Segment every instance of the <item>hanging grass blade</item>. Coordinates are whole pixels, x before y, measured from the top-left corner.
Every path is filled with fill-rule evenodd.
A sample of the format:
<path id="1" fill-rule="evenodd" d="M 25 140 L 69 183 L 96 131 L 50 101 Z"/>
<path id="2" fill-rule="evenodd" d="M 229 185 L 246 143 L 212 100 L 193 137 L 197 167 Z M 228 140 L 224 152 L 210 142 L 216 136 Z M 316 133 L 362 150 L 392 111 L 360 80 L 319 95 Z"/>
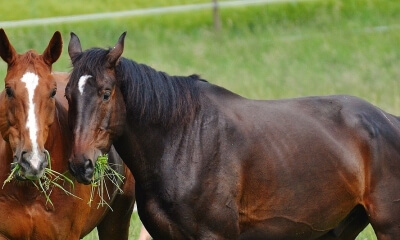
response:
<path id="1" fill-rule="evenodd" d="M 48 194 L 47 189 L 48 191 L 48 186 L 50 186 L 46 184 L 44 185 L 43 185 L 41 180 L 39 179 L 38 181 L 41 191 L 44 195 L 46 199 L 46 206 L 48 202 L 49 203 L 50 203 L 53 208 L 54 206 L 50 198 L 50 194 Z M 45 184 L 46 182 L 48 180 L 45 180 Z"/>
<path id="2" fill-rule="evenodd" d="M 91 207 L 95 194 L 96 189 L 100 200 L 98 204 L 98 207 L 106 205 L 112 210 L 111 206 L 108 204 L 106 198 L 110 201 L 113 194 L 109 193 L 106 182 L 106 179 L 109 179 L 112 184 L 116 187 L 116 191 L 123 193 L 123 191 L 119 185 L 124 181 L 124 176 L 112 168 L 108 162 L 108 154 L 105 154 L 98 157 L 95 166 L 93 177 L 91 184 L 92 188 L 91 189 L 91 193 L 90 198 L 88 203 Z M 116 166 L 118 165 L 113 165 Z"/>
<path id="3" fill-rule="evenodd" d="M 13 167 L 10 174 L 9 175 L 5 180 L 3 183 L 2 188 L 3 189 L 6 183 L 10 182 L 15 176 L 16 174 L 20 169 L 20 165 L 18 164 L 11 164 Z"/>

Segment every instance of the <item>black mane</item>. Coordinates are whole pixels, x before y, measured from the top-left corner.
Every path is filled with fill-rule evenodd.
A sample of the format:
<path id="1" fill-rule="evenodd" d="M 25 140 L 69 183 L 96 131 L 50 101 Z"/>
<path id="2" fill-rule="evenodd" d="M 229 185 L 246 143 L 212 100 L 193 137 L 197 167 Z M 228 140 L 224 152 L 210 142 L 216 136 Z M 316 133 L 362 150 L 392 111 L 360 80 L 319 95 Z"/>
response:
<path id="1" fill-rule="evenodd" d="M 199 107 L 199 90 L 196 84 L 196 80 L 201 80 L 198 75 L 184 76 L 171 76 L 164 72 L 158 71 L 144 64 L 140 64 L 128 59 L 121 57 L 118 64 L 115 68 L 116 78 L 124 99 L 129 120 L 136 120 L 142 123 L 161 125 L 165 127 L 185 122 L 192 117 Z M 107 63 L 107 54 L 111 51 L 99 48 L 92 48 L 78 55 L 72 60 L 74 67 L 72 72 L 71 79 L 78 80 L 80 76 L 90 73 L 94 77 L 102 75 Z"/>

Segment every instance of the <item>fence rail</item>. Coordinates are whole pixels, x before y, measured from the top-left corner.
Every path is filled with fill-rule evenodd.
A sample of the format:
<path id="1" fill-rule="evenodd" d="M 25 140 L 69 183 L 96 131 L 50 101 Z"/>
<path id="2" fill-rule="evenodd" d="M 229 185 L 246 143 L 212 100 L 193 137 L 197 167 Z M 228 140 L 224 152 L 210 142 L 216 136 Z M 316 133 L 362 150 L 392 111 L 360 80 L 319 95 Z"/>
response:
<path id="1" fill-rule="evenodd" d="M 211 9 L 216 5 L 211 2 L 210 3 L 182 5 L 156 8 L 137 9 L 122 11 L 88 14 L 68 16 L 53 17 L 43 18 L 29 19 L 10 21 L 4 21 L 0 22 L 0 27 L 5 28 L 12 28 L 28 26 L 43 25 L 76 22 L 89 21 L 103 19 L 128 17 L 145 15 L 166 14 L 170 13 L 194 11 L 198 10 L 207 9 Z M 223 8 L 228 8 L 244 6 L 249 5 L 258 5 L 280 3 L 291 3 L 314 1 L 316 0 L 237 0 L 235 1 L 226 1 L 218 2 L 218 7 Z"/>

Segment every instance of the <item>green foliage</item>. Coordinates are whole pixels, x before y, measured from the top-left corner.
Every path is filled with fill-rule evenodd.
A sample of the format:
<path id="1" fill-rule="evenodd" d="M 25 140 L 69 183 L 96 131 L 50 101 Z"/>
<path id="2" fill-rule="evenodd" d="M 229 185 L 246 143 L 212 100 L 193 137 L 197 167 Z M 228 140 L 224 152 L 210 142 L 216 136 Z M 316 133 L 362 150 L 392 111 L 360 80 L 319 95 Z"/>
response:
<path id="1" fill-rule="evenodd" d="M 246 97 L 262 99 L 270 99 L 296 97 L 314 95 L 347 94 L 359 96 L 389 112 L 399 116 L 400 110 L 400 67 L 400 49 L 397 45 L 400 41 L 400 5 L 398 1 L 376 0 L 326 0 L 300 3 L 295 2 L 221 9 L 222 31 L 218 33 L 213 30 L 211 10 L 102 20 L 32 27 L 5 29 L 11 41 L 19 52 L 32 48 L 43 51 L 55 30 L 61 30 L 65 43 L 63 57 L 53 66 L 56 71 L 70 71 L 70 65 L 67 49 L 70 31 L 75 32 L 80 38 L 84 49 L 95 46 L 102 47 L 113 46 L 122 32 L 128 31 L 125 44 L 124 56 L 174 75 L 186 75 L 197 73 L 212 83 L 218 84 Z M 1 19 L 8 19 L 28 17 L 36 17 L 122 10 L 210 1 L 171 0 L 165 1 L 103 1 L 101 5 L 95 0 L 84 1 L 85 7 L 80 6 L 81 1 L 71 0 L 67 4 L 56 1 L 45 1 L 49 8 L 44 8 L 42 1 L 23 0 L 2 4 L 12 10 L 3 9 Z M 375 239 L 374 235 L 368 230 L 358 239 Z M 5 63 L 0 63 L 0 75 L 5 76 L 6 68 Z M 28 3 L 29 11 L 22 2 Z"/>

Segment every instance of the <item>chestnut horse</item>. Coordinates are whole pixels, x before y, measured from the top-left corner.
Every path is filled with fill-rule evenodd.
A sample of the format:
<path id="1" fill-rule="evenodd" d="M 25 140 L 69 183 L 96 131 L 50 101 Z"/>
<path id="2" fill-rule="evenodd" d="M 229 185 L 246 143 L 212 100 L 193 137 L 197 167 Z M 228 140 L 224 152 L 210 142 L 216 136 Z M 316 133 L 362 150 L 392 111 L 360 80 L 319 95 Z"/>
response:
<path id="1" fill-rule="evenodd" d="M 44 169 L 50 160 L 52 169 L 63 174 L 68 170 L 68 156 L 71 149 L 72 135 L 68 127 L 67 116 L 67 103 L 64 97 L 64 91 L 69 75 L 65 73 L 52 73 L 52 65 L 60 56 L 62 49 L 62 40 L 60 32 L 56 32 L 41 56 L 32 49 L 23 54 L 18 54 L 10 43 L 3 29 L 0 29 L 0 56 L 8 65 L 7 74 L 5 78 L 5 89 L 0 96 L 0 128 L 1 134 L 5 141 L 0 140 L 0 159 L 2 167 L 0 171 L 0 186 L 10 173 L 11 163 L 18 163 L 21 168 L 15 179 L 5 185 L 0 191 L 0 239 L 66 239 L 80 239 L 97 226 L 100 239 L 128 239 L 130 218 L 134 201 L 134 180 L 128 170 L 124 169 L 127 178 L 123 187 L 124 195 L 117 194 L 107 203 L 112 207 L 113 211 L 106 207 L 88 206 L 91 187 L 75 183 L 73 189 L 67 181 L 63 186 L 77 197 L 67 195 L 64 191 L 55 187 L 50 194 L 50 198 L 53 205 L 47 202 L 45 196 L 28 180 L 34 181 L 40 178 L 43 174 Z M 110 152 L 110 160 L 122 165 L 121 160 L 115 152 Z M 115 187 L 109 184 L 109 189 L 111 193 L 115 191 Z M 51 159 L 47 158 L 44 150 L 48 151 Z M 100 200 L 97 194 L 93 204 Z"/>
<path id="2" fill-rule="evenodd" d="M 277 100 L 249 100 L 220 87 L 202 80 L 197 76 L 172 76 L 122 57 L 125 33 L 119 39 L 114 48 L 108 49 L 94 48 L 83 51 L 78 37 L 72 33 L 68 49 L 73 68 L 66 90 L 66 96 L 69 103 L 69 121 L 75 137 L 70 162 L 73 173 L 80 182 L 88 183 L 93 173 L 92 166 L 100 154 L 108 151 L 112 143 L 135 177 L 138 212 L 149 233 L 156 239 L 354 239 L 367 224 L 371 223 L 379 239 L 397 239 L 400 235 L 400 119 L 356 97 L 344 96 L 311 97 Z"/>

